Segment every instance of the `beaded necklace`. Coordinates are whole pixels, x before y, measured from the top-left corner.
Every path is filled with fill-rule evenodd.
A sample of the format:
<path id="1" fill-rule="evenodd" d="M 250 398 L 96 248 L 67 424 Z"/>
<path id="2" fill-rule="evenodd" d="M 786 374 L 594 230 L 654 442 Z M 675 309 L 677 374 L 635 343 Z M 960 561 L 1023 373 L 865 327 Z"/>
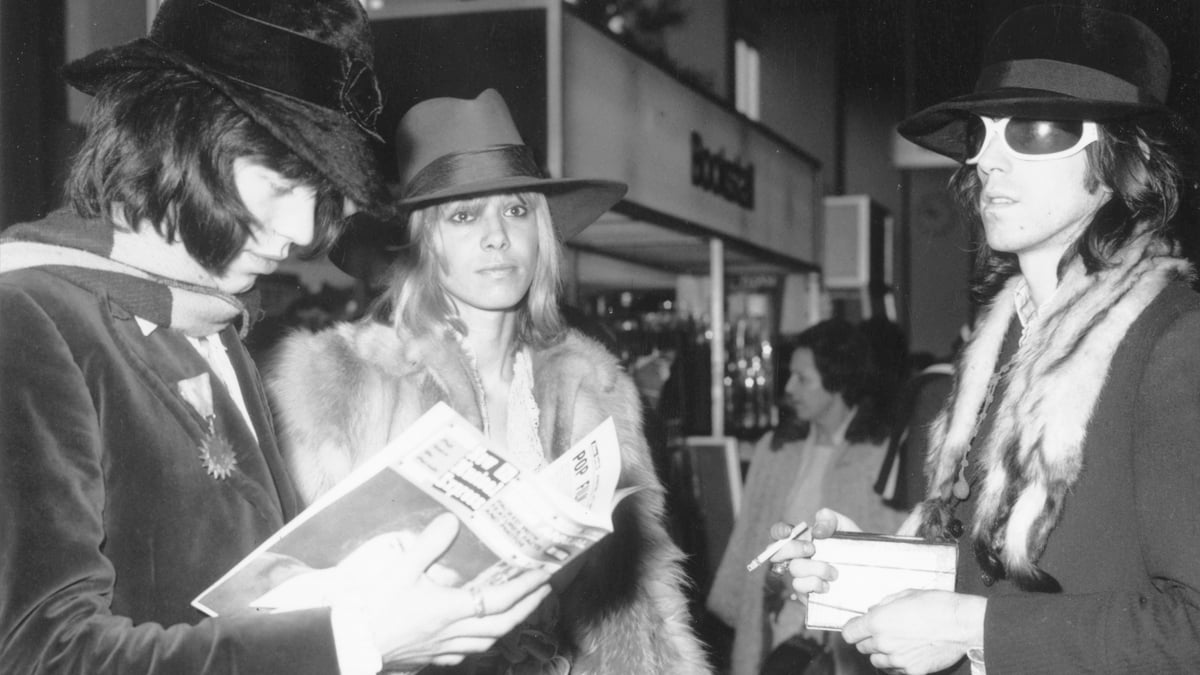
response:
<path id="1" fill-rule="evenodd" d="M 1014 356 L 999 370 L 992 375 L 988 383 L 984 399 L 976 416 L 974 428 L 971 434 L 967 449 L 963 454 L 955 482 L 952 488 L 952 493 L 957 500 L 966 501 L 970 495 L 971 488 L 966 476 L 970 453 L 982 423 L 993 403 L 996 390 L 1000 381 L 1006 377 L 1016 361 Z"/>

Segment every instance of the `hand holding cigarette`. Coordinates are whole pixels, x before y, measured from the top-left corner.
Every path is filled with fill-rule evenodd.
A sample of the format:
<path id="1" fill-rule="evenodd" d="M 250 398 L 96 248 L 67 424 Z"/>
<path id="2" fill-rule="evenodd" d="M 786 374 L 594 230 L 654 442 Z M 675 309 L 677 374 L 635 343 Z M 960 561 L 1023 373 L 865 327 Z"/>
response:
<path id="1" fill-rule="evenodd" d="M 774 555 L 789 541 L 796 539 L 809 529 L 805 522 L 800 522 L 792 528 L 786 537 L 777 540 L 768 546 L 757 556 L 747 564 L 747 572 L 753 571 L 767 561 Z"/>

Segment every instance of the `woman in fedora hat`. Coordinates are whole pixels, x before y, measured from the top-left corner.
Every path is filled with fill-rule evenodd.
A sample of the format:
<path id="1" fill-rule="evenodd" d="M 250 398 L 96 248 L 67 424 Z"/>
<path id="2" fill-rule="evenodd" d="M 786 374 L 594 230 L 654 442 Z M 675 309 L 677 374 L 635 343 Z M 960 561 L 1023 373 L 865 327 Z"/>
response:
<path id="1" fill-rule="evenodd" d="M 464 673 L 707 673 L 706 661 L 689 627 L 678 551 L 662 526 L 663 497 L 641 429 L 640 405 L 635 385 L 600 344 L 566 327 L 559 312 L 560 241 L 587 226 L 622 198 L 626 185 L 612 181 L 545 178 L 522 140 L 499 93 L 488 89 L 474 99 L 436 98 L 417 104 L 399 121 L 397 138 L 402 188 L 397 203 L 407 214 L 407 227 L 395 226 L 396 236 L 406 239 L 372 317 L 315 334 L 297 334 L 283 341 L 268 371 L 268 385 L 277 410 L 285 455 L 306 500 L 314 499 L 437 402 L 446 402 L 532 471 L 548 463 L 609 415 L 614 419 L 623 455 L 621 485 L 645 488 L 620 503 L 614 515 L 615 531 L 554 578 L 557 591 L 523 627 L 501 641 L 499 650 L 462 668 Z"/>
<path id="2" fill-rule="evenodd" d="M 294 249 L 322 250 L 337 235 L 345 213 L 357 206 L 375 209 L 387 197 L 369 158 L 379 104 L 367 17 L 357 0 L 165 0 L 147 38 L 92 54 L 66 66 L 67 81 L 95 97 L 83 145 L 72 167 L 69 194 L 73 205 L 40 221 L 9 227 L 0 241 L 0 636 L 0 673 L 376 673 L 384 660 L 455 662 L 459 653 L 484 650 L 536 607 L 549 590 L 544 576 L 519 580 L 484 599 L 497 614 L 479 617 L 470 592 L 424 585 L 421 575 L 449 545 L 457 529 L 454 521 L 433 524 L 408 554 L 383 545 L 391 569 L 334 598 L 331 607 L 275 614 L 232 614 L 206 619 L 190 602 L 297 513 L 302 505 L 280 458 L 261 382 L 238 337 L 253 314 L 250 289 Z"/>
<path id="3" fill-rule="evenodd" d="M 1200 539 L 1195 516 L 1200 510 L 1200 349 L 1200 297 L 1190 289 L 1193 266 L 1181 257 L 1181 243 L 1194 223 L 1193 135 L 1164 104 L 1171 70 L 1165 46 L 1146 26 L 1126 15 L 1094 8 L 1039 5 L 1018 11 L 1003 23 L 989 44 L 975 92 L 931 107 L 900 124 L 900 133 L 920 145 L 965 162 L 951 181 L 982 237 L 973 288 L 984 304 L 974 332 L 958 357 L 953 394 L 932 430 L 928 496 L 909 521 L 924 537 L 958 541 L 957 592 L 910 591 L 888 598 L 845 626 L 843 636 L 888 672 L 922 673 L 951 668 L 998 673 L 1192 673 L 1200 670 Z M 809 559 L 812 543 L 796 543 L 785 550 L 797 592 L 822 590 L 837 572 Z M 813 536 L 827 536 L 839 522 L 827 511 Z"/>

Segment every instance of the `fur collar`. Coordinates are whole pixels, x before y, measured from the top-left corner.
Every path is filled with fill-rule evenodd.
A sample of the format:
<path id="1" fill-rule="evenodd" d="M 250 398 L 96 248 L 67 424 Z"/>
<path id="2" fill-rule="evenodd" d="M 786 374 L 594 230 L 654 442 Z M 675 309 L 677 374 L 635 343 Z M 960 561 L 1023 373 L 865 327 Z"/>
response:
<path id="1" fill-rule="evenodd" d="M 307 502 L 328 489 L 354 466 L 408 426 L 437 401 L 444 401 L 477 427 L 482 428 L 482 403 L 478 397 L 469 359 L 452 336 L 414 336 L 381 322 L 343 323 L 319 333 L 296 332 L 283 340 L 265 365 L 267 384 L 276 405 L 277 422 L 293 474 Z M 549 451 L 563 451 L 578 437 L 611 413 L 619 425 L 640 419 L 636 396 L 617 386 L 618 362 L 597 343 L 569 330 L 562 341 L 543 349 L 532 349 L 535 400 L 541 403 L 539 427 L 543 447 Z M 322 452 L 298 453 L 290 447 L 322 448 Z M 639 429 L 620 430 L 637 437 Z M 628 461 L 640 461 L 635 454 Z"/>
<path id="2" fill-rule="evenodd" d="M 1006 576 L 1025 589 L 1054 589 L 1058 583 L 1035 565 L 1062 511 L 1064 498 L 1080 475 L 1088 426 L 1116 350 L 1134 321 L 1167 284 L 1190 277 L 1190 264 L 1174 256 L 1166 244 L 1141 233 L 1113 257 L 1117 265 L 1088 275 L 1078 259 L 1069 266 L 1052 298 L 1028 327 L 1006 375 L 991 434 L 974 445 L 982 476 L 972 489 L 979 492 L 971 535 L 982 567 L 998 579 Z M 988 307 L 960 358 L 951 402 L 934 423 L 926 472 L 931 476 L 929 497 L 924 504 L 922 532 L 928 536 L 945 536 L 956 500 L 952 491 L 962 461 L 970 449 L 1004 338 L 1015 313 L 1014 294 L 1022 279 L 1013 277 Z"/>

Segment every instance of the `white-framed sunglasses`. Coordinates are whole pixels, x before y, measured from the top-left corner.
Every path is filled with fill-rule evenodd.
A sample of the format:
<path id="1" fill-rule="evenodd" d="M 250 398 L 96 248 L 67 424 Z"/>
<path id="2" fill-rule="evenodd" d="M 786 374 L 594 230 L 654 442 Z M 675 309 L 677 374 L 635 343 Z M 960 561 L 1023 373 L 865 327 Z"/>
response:
<path id="1" fill-rule="evenodd" d="M 1038 161 L 1057 159 L 1070 156 L 1083 150 L 1087 145 L 1099 139 L 1096 122 L 1077 120 L 1044 120 L 1015 117 L 1008 117 L 997 119 L 972 114 L 967 123 L 965 143 L 966 147 L 967 164 L 976 164 L 985 150 L 994 138 L 1002 139 L 1004 147 L 1013 156 L 1020 159 Z"/>

